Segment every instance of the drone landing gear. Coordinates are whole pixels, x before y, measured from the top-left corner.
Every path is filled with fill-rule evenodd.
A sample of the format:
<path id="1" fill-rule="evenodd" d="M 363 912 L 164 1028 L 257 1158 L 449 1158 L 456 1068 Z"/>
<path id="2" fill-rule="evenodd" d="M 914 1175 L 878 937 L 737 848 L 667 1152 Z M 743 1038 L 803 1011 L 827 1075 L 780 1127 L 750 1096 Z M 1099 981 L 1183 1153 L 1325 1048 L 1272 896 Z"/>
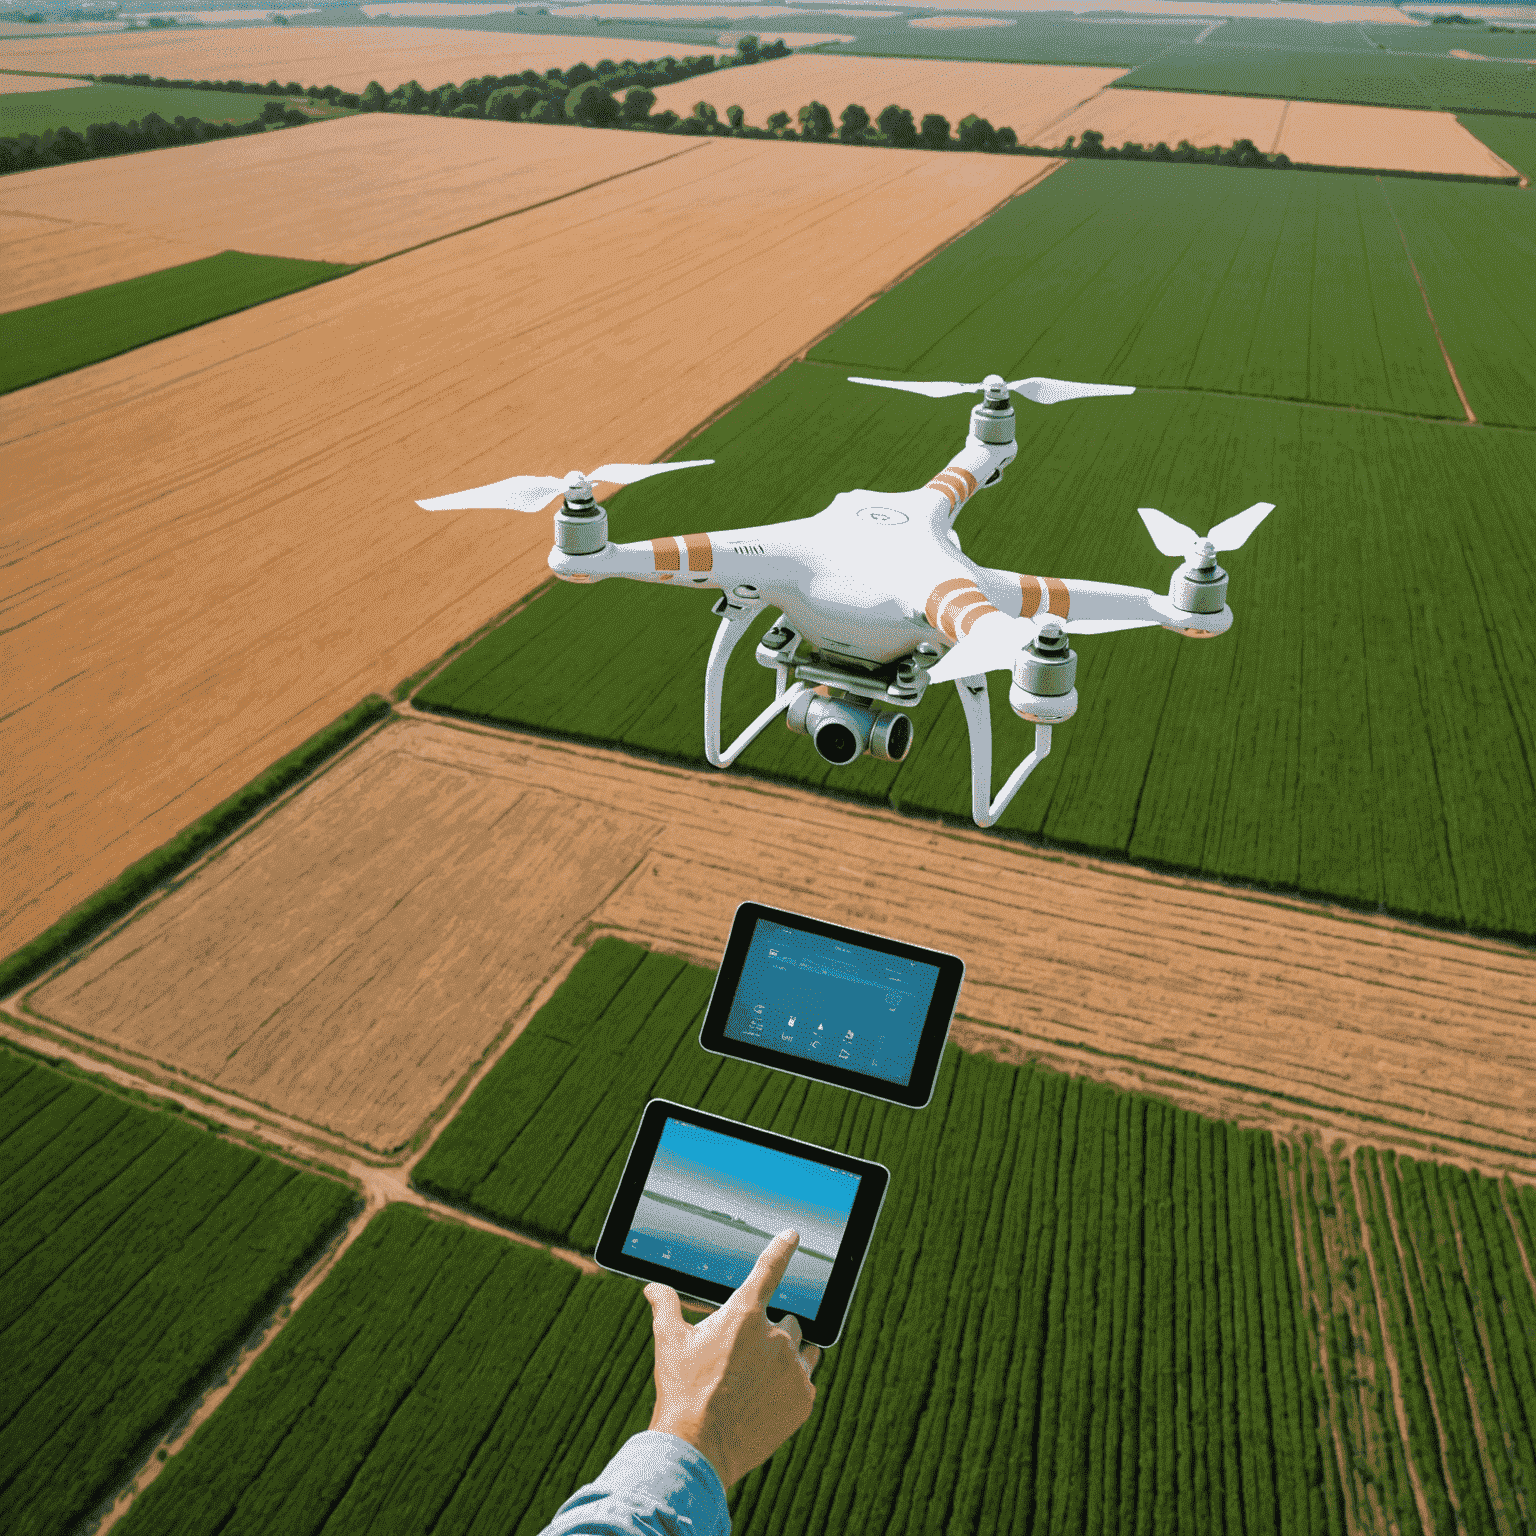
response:
<path id="1" fill-rule="evenodd" d="M 992 738 L 987 679 L 984 674 L 955 680 L 967 722 L 971 747 L 973 819 L 978 826 L 985 828 L 995 824 L 1030 774 L 1049 753 L 1052 727 L 1047 724 L 1035 724 L 1035 748 L 1013 771 L 994 799 L 989 800 L 992 774 Z"/>
<path id="2" fill-rule="evenodd" d="M 712 610 L 721 619 L 708 660 L 705 689 L 705 748 L 708 761 L 718 768 L 728 768 L 745 748 L 780 714 L 787 710 L 796 697 L 811 690 L 801 683 L 786 686 L 787 668 L 778 668 L 775 698 L 725 750 L 721 751 L 721 716 L 724 679 L 730 655 L 764 605 L 764 600 L 756 588 L 743 584 L 721 597 Z"/>

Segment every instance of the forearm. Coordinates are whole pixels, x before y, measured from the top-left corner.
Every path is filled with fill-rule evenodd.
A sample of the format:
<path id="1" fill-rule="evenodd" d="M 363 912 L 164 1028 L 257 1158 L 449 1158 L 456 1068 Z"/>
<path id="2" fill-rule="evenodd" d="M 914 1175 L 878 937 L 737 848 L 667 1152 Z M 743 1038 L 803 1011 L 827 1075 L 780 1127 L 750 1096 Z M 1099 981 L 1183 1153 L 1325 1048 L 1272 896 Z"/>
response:
<path id="1" fill-rule="evenodd" d="M 667 1431 L 653 1430 L 637 1434 L 624 1444 L 594 1481 L 577 1490 L 562 1505 L 540 1536 L 729 1536 L 730 1520 L 723 1483 L 710 1461 L 695 1445 Z"/>

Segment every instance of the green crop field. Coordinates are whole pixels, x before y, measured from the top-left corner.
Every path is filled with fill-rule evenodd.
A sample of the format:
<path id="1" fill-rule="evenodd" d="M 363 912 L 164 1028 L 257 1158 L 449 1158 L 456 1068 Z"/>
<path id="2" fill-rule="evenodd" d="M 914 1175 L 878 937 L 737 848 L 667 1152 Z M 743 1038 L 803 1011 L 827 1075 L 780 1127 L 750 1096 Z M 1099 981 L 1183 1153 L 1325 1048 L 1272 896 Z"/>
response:
<path id="1" fill-rule="evenodd" d="M 1469 114 L 1458 118 L 1459 122 L 1503 159 L 1530 179 L 1536 178 L 1536 119 L 1486 114 Z"/>
<path id="2" fill-rule="evenodd" d="M 229 252 L 0 315 L 0 394 L 82 367 L 165 337 L 356 269 L 349 265 Z"/>
<path id="3" fill-rule="evenodd" d="M 653 1091 L 885 1163 L 893 1179 L 843 1338 L 817 1368 L 818 1405 L 785 1450 L 732 1490 L 733 1532 L 1172 1531 L 1193 1521 L 1243 1534 L 1337 1530 L 1338 1491 L 1322 1449 L 1317 1382 L 1271 1139 L 1068 1077 L 949 1052 L 932 1104 L 916 1113 L 706 1055 L 694 1039 L 709 973 L 611 941 L 598 945 L 550 1006 L 473 1098 L 492 1112 L 448 1128 L 462 1159 L 505 1168 L 500 1193 L 479 1203 L 591 1246 L 646 1097 Z M 610 1277 L 583 1279 L 559 1261 L 396 1210 L 372 1225 L 192 1444 L 131 1512 L 127 1533 L 274 1529 L 297 1536 L 378 1529 L 531 1533 L 650 1416 L 650 1323 L 639 1285 Z"/>
<path id="4" fill-rule="evenodd" d="M 169 122 L 178 116 L 195 117 L 210 123 L 247 123 L 259 117 L 269 98 L 255 94 L 103 84 L 0 95 L 0 137 L 41 133 L 66 127 L 82 133 L 90 124 L 136 121 L 153 112 Z"/>
<path id="5" fill-rule="evenodd" d="M 1078 640 L 1080 708 L 1000 825 L 1050 842 L 1525 938 L 1536 932 L 1536 828 L 1529 814 L 1536 747 L 1525 679 L 1536 674 L 1536 646 L 1522 596 L 1536 557 L 1525 489 L 1536 480 L 1536 434 L 1215 393 L 1236 389 L 1455 414 L 1460 410 L 1390 216 L 1395 206 L 1412 243 L 1428 228 L 1424 208 L 1463 208 L 1470 229 L 1525 195 L 1514 190 L 1391 183 L 1392 204 L 1372 179 L 1191 169 L 1073 164 L 965 238 L 696 438 L 686 452 L 718 461 L 689 485 L 655 480 L 615 497 L 611 525 L 617 540 L 813 515 L 840 489 L 919 487 L 963 440 L 967 406 L 847 385 L 850 372 L 965 379 L 992 370 L 1143 385 L 1130 399 L 1019 410 L 1020 456 L 1000 488 L 970 505 L 956 525 L 968 553 L 987 566 L 1166 589 L 1172 566 L 1148 541 L 1135 508 L 1153 505 L 1201 530 L 1261 498 L 1279 508 L 1247 546 L 1227 558 L 1236 627 L 1216 645 L 1143 632 Z M 618 581 L 552 589 L 456 660 L 416 697 L 422 705 L 702 763 L 702 682 L 714 621 L 705 595 Z M 916 710 L 917 743 L 905 764 L 831 769 L 782 727 L 767 731 L 741 758 L 745 770 L 968 821 L 968 745 L 957 697 L 946 684 Z M 1473 278 L 1493 271 L 1488 251 L 1458 270 L 1451 232 L 1426 243 L 1426 279 L 1475 410 L 1519 414 L 1518 343 L 1535 309 L 1478 312 Z M 1212 250 L 1219 231 L 1170 195 L 1161 222 L 1131 196 L 1146 170 L 1171 193 L 1208 177 L 1242 233 Z M 727 683 L 725 730 L 738 731 L 772 694 L 744 642 Z M 1032 741 L 994 682 L 995 785 Z M 1282 234 L 1273 208 L 1298 197 L 1333 234 Z M 1115 237 L 1103 208 L 1126 208 L 1118 253 L 1095 256 L 1086 226 Z M 552 653 L 574 658 L 585 685 L 547 668 Z M 1531 277 L 1510 267 L 1504 294 L 1531 292 Z M 635 637 L 644 637 L 645 687 L 636 687 Z M 1338 249 L 1355 214 L 1353 260 Z M 1362 248 L 1360 209 L 1377 217 Z"/>
<path id="6" fill-rule="evenodd" d="M 1352 52 L 1341 50 L 1304 51 L 1222 45 L 1213 38 L 1200 45 L 1176 44 L 1115 82 L 1116 86 L 1341 102 L 1446 110 L 1536 114 L 1536 75 L 1528 64 L 1455 59 L 1430 53 Z M 1445 46 L 1459 46 L 1453 37 Z"/>
<path id="7" fill-rule="evenodd" d="M 1361 1151 L 1354 1166 L 1309 1144 L 1280 1144 L 1145 1098 L 948 1049 L 932 1105 L 915 1113 L 702 1052 L 696 1038 L 713 977 L 703 969 L 611 939 L 598 942 L 479 1087 L 415 1172 L 422 1187 L 529 1233 L 592 1250 L 646 1100 L 662 1096 L 888 1164 L 893 1180 L 843 1344 L 828 1355 L 820 1411 L 830 1418 L 852 1402 L 874 1431 L 814 1422 L 786 1467 L 743 1489 L 734 1529 L 1338 1530 L 1340 1503 L 1374 1488 L 1402 1532 L 1421 1530 L 1405 1465 L 1410 1456 L 1439 1530 L 1454 1497 L 1473 1530 L 1495 1530 L 1491 1509 L 1517 1509 L 1536 1472 L 1536 1299 L 1520 1265 L 1536 1234 L 1536 1191 L 1438 1165 Z M 794 1485 L 825 1483 L 828 1463 L 857 1479 L 849 1503 L 784 1503 Z M 925 1317 L 913 1360 L 891 1360 L 891 1324 Z M 1389 1347 L 1405 1381 L 1408 1444 L 1400 1437 L 1385 1361 Z M 885 1454 L 843 1461 L 848 1436 Z M 1379 1326 L 1374 1277 L 1379 1275 L 1388 1331 Z M 1479 1460 L 1476 1425 L 1495 1449 Z M 1328 1375 L 1313 1373 L 1321 1343 Z"/>
<path id="8" fill-rule="evenodd" d="M 232 1352 L 263 1319 L 355 1202 L 349 1188 L 226 1143 L 164 1112 L 149 1112 L 0 1046 L 0 1347 L 6 1390 L 0 1400 L 0 1504 L 7 1533 L 56 1533 L 87 1519 L 219 1373 Z"/>

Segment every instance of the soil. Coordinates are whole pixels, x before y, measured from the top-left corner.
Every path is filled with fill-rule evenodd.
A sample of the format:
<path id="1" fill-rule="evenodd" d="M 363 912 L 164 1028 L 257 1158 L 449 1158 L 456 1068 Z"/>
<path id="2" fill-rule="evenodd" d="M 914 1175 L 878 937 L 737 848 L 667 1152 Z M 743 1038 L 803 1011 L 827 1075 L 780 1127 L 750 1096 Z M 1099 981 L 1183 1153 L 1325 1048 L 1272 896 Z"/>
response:
<path id="1" fill-rule="evenodd" d="M 1448 113 L 1393 108 L 1131 89 L 1104 90 L 1055 126 L 1051 147 L 1090 128 L 1101 132 L 1109 146 L 1131 141 L 1151 147 L 1160 140 L 1172 147 L 1185 138 L 1198 147 L 1225 146 L 1246 137 L 1265 153 L 1281 152 L 1297 163 L 1367 167 L 1377 169 L 1505 177 L 1519 175 Z"/>
<path id="2" fill-rule="evenodd" d="M 770 114 L 782 110 L 794 118 L 800 107 L 816 99 L 829 107 L 835 121 L 849 103 L 861 103 L 874 118 L 889 103 L 910 109 L 919 123 L 925 114 L 942 113 L 953 126 L 972 112 L 989 120 L 995 127 L 1012 126 L 1023 143 L 1036 143 L 1052 124 L 1126 72 L 1122 69 L 802 54 L 760 65 L 717 80 L 691 80 L 657 90 L 657 110 L 669 108 L 686 116 L 702 95 L 722 111 L 730 103 L 742 105 L 748 124 L 763 126 Z"/>
<path id="3" fill-rule="evenodd" d="M 370 25 L 355 27 L 284 26 L 225 28 L 180 32 L 162 29 L 81 36 L 0 40 L 0 67 L 82 73 L 143 73 L 175 79 L 220 79 L 325 85 L 359 93 L 374 79 L 387 90 L 415 78 L 428 90 L 445 81 L 458 83 L 490 73 L 505 75 L 528 69 L 568 68 L 581 61 L 590 64 L 622 47 L 621 56 L 639 61 L 671 54 L 711 52 L 706 44 L 680 49 L 675 41 L 595 38 Z"/>
<path id="4" fill-rule="evenodd" d="M 404 1145 L 543 981 L 562 948 L 647 851 L 660 827 L 644 817 L 490 775 L 439 767 L 424 775 L 416 758 L 365 748 L 232 847 L 226 855 L 129 926 L 120 943 L 99 948 L 33 995 L 32 1010 L 52 1022 L 147 1059 L 171 1061 L 197 1079 L 382 1152 Z"/>
<path id="5" fill-rule="evenodd" d="M 1026 846 L 745 778 L 640 762 L 619 753 L 414 717 L 388 726 L 325 777 L 325 798 L 307 792 L 218 864 L 34 994 L 30 1006 L 86 1032 L 177 1066 L 205 1061 L 223 1084 L 248 1067 L 214 1059 L 276 1006 L 304 1008 L 311 1025 L 257 1048 L 264 1102 L 305 1119 L 336 1082 L 348 1084 L 349 1134 L 378 1147 L 445 1089 L 447 1071 L 420 1068 L 421 1091 L 411 1091 L 405 1040 L 418 1037 L 443 1060 L 472 1060 L 494 1024 L 524 1000 L 508 979 L 498 1005 L 457 1003 L 447 1025 L 450 975 L 496 976 L 524 926 L 546 922 L 502 850 L 474 853 L 491 810 L 513 820 L 516 793 L 578 801 L 595 825 L 642 825 L 649 850 L 638 866 L 603 842 L 583 862 L 602 866 L 560 912 L 589 903 L 588 924 L 714 966 L 740 900 L 757 899 L 959 953 L 968 967 L 952 1039 L 1003 1060 L 1033 1060 L 1281 1134 L 1356 1137 L 1527 1179 L 1536 1178 L 1536 1055 L 1527 1025 L 1536 1001 L 1536 956 L 1518 949 Z M 343 977 L 318 981 L 333 1007 L 286 1001 L 316 965 L 278 958 L 292 949 L 318 958 L 341 945 L 309 931 L 332 921 L 357 937 L 335 964 L 368 984 L 371 1028 L 398 1041 L 395 1058 L 358 1059 Z M 361 912 L 382 913 L 443 845 L 473 864 L 463 875 L 437 874 L 411 898 L 410 917 L 370 930 Z M 453 923 L 459 946 L 408 934 Z M 531 959 L 528 986 L 555 962 Z"/>
<path id="6" fill-rule="evenodd" d="M 351 264 L 365 262 L 540 204 L 674 155 L 681 145 L 650 135 L 381 113 L 340 118 L 287 131 L 15 174 L 0 183 L 0 247 L 14 307 L 34 304 L 227 250 Z"/>
<path id="7" fill-rule="evenodd" d="M 579 193 L 16 393 L 7 400 L 0 478 L 9 491 L 0 665 L 10 696 L 0 727 L 6 831 L 0 835 L 0 954 L 10 952 L 371 692 L 387 692 L 545 580 L 550 520 L 497 511 L 422 513 L 414 501 L 516 474 L 655 458 L 1056 162 L 725 140 L 679 141 L 577 130 L 608 175 L 612 143 L 662 149 L 671 158 Z M 560 129 L 506 125 L 509 171 L 519 155 L 547 159 Z M 305 202 L 306 175 L 295 167 L 289 194 Z M 188 149 L 137 157 L 171 167 Z M 67 178 L 89 165 L 41 173 Z"/>

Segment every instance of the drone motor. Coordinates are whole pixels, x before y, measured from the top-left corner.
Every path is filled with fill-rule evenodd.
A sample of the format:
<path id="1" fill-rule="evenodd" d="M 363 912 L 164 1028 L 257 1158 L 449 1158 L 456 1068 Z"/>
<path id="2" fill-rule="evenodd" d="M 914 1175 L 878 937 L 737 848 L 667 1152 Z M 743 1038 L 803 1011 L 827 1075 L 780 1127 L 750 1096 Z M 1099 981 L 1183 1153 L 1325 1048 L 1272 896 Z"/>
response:
<path id="1" fill-rule="evenodd" d="M 591 483 L 577 472 L 567 480 L 563 505 L 557 512 L 554 520 L 557 547 L 566 554 L 586 555 L 600 553 L 608 542 L 607 511 L 595 501 Z"/>
<path id="2" fill-rule="evenodd" d="M 904 714 L 867 707 L 846 697 L 834 698 L 808 691 L 796 697 L 787 710 L 786 723 L 790 731 L 809 736 L 819 756 L 835 766 L 845 766 L 866 753 L 882 761 L 899 762 L 906 757 L 913 739 L 911 720 Z"/>
<path id="3" fill-rule="evenodd" d="M 1034 724 L 1051 725 L 1063 723 L 1075 714 L 1078 701 L 1075 683 L 1078 656 L 1070 648 L 1066 632 L 1058 621 L 1049 618 L 1041 626 L 1035 637 L 1022 648 L 1013 666 L 1009 697 L 1010 706 L 1019 717 Z"/>

